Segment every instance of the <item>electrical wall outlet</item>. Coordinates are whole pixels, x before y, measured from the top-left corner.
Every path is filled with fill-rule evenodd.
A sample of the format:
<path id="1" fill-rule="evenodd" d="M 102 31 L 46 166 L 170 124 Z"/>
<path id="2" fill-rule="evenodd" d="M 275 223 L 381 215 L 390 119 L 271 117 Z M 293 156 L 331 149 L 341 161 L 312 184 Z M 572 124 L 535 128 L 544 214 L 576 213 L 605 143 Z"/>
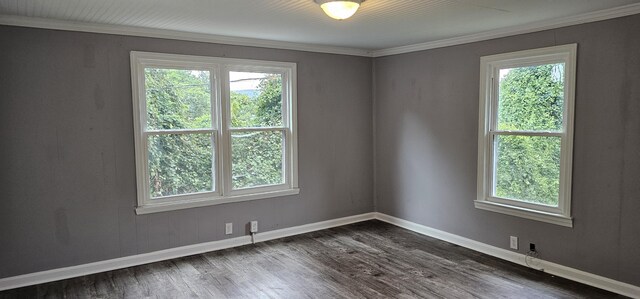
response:
<path id="1" fill-rule="evenodd" d="M 257 233 L 258 231 L 258 221 L 251 221 L 250 226 L 250 232 L 253 233 Z"/>
<path id="2" fill-rule="evenodd" d="M 529 250 L 532 252 L 536 252 L 536 247 L 534 243 L 530 243 Z"/>
<path id="3" fill-rule="evenodd" d="M 518 237 L 514 236 L 510 236 L 510 248 L 516 250 L 518 249 Z"/>
<path id="4" fill-rule="evenodd" d="M 226 223 L 225 226 L 225 233 L 226 235 L 230 235 L 233 234 L 233 223 Z"/>

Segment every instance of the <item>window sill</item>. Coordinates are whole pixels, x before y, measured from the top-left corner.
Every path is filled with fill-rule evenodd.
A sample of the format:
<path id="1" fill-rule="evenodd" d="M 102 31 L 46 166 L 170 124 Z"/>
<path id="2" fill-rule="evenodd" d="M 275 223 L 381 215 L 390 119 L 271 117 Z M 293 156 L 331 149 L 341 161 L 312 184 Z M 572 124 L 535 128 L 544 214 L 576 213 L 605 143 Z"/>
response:
<path id="1" fill-rule="evenodd" d="M 573 227 L 573 223 L 572 218 L 563 215 L 545 212 L 524 208 L 487 201 L 476 200 L 474 202 L 476 208 L 495 212 L 509 215 L 524 218 L 558 225 L 568 227 Z"/>
<path id="2" fill-rule="evenodd" d="M 189 200 L 182 200 L 174 202 L 167 202 L 159 204 L 149 204 L 137 207 L 135 211 L 137 215 L 147 214 L 191 208 L 208 206 L 221 204 L 254 200 L 293 195 L 299 194 L 300 190 L 299 188 L 290 189 L 256 193 L 218 197 L 208 197 Z"/>

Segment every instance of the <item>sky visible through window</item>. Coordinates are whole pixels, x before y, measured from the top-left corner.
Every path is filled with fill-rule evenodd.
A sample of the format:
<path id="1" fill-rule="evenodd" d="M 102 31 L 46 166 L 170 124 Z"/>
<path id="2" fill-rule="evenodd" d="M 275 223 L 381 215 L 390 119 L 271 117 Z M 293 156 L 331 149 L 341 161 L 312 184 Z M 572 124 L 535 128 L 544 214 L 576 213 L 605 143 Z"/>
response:
<path id="1" fill-rule="evenodd" d="M 262 79 L 269 75 L 265 73 L 243 72 L 229 72 L 230 87 L 231 91 L 257 90 Z"/>

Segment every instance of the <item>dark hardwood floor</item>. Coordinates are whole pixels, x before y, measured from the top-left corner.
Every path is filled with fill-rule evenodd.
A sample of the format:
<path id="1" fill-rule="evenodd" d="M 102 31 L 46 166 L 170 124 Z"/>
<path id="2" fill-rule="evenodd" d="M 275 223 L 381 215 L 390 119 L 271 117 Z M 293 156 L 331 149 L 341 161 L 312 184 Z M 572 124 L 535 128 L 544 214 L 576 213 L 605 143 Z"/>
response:
<path id="1" fill-rule="evenodd" d="M 209 298 L 613 298 L 621 296 L 504 261 L 445 242 L 424 236 L 378 221 L 369 221 L 351 225 L 230 249 L 55 282 L 0 292 L 0 298 L 188 298 L 194 297 Z"/>

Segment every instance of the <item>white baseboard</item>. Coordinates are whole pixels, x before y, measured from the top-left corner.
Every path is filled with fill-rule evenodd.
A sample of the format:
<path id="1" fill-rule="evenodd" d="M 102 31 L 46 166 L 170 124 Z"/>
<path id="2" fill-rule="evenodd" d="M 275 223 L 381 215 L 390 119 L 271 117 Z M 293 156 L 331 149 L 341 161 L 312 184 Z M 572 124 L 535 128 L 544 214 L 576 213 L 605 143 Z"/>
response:
<path id="1" fill-rule="evenodd" d="M 476 241 L 419 224 L 391 216 L 381 213 L 375 213 L 375 218 L 382 221 L 416 232 L 428 236 L 435 238 L 480 252 L 489 255 L 518 264 L 526 266 L 525 259 L 525 255 Z M 640 287 L 593 274 L 547 261 L 537 259 L 536 264 L 547 273 L 589 285 L 633 298 L 640 298 Z"/>
<path id="2" fill-rule="evenodd" d="M 191 245 L 124 257 L 80 265 L 49 270 L 0 279 L 0 291 L 76 277 L 135 266 L 145 264 L 208 252 L 251 244 L 251 236 L 242 236 L 234 238 Z M 255 234 L 255 241 L 260 242 L 340 226 L 346 225 L 352 223 L 374 219 L 375 213 L 365 213 L 336 219 L 276 230 Z"/>
<path id="3" fill-rule="evenodd" d="M 256 242 L 262 242 L 275 239 L 321 230 L 350 224 L 375 219 L 376 212 L 371 212 L 362 214 L 324 221 L 286 228 L 256 234 L 255 238 Z"/>
<path id="4" fill-rule="evenodd" d="M 0 291 L 32 285 L 44 283 L 76 277 L 135 266 L 160 261 L 192 255 L 217 250 L 251 244 L 251 239 L 249 235 L 235 238 L 191 245 L 124 257 L 67 267 L 26 274 L 0 279 Z"/>
<path id="5" fill-rule="evenodd" d="M 174 248 L 86 264 L 38 272 L 0 279 L 0 291 L 87 275 L 160 261 L 251 244 L 251 236 L 242 236 L 234 238 Z M 372 212 L 325 221 L 255 234 L 255 242 L 261 242 L 306 233 L 373 219 L 377 219 L 415 232 L 445 241 L 505 260 L 518 264 L 526 266 L 525 255 L 483 243 L 378 212 Z M 640 298 L 640 287 L 539 259 L 538 264 L 545 272 L 616 293 L 634 298 Z"/>

